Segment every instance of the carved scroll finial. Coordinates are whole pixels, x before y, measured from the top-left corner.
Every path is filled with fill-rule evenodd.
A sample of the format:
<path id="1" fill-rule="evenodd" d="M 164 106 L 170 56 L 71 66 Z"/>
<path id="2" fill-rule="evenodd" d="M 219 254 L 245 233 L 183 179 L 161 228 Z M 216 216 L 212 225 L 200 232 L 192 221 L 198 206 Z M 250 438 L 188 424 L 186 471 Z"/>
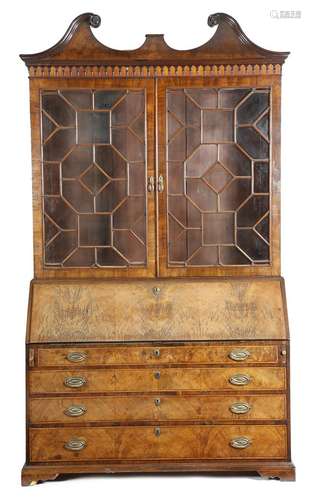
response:
<path id="1" fill-rule="evenodd" d="M 210 15 L 207 22 L 209 27 L 213 27 L 219 24 L 219 18 L 220 14 L 219 13 L 215 13 L 215 14 Z"/>
<path id="2" fill-rule="evenodd" d="M 95 28 L 99 27 L 101 23 L 101 19 L 99 15 L 95 14 L 90 14 L 90 26 L 94 28 Z"/>
<path id="3" fill-rule="evenodd" d="M 213 27 L 220 24 L 222 22 L 226 22 L 232 26 L 236 26 L 241 31 L 242 31 L 239 25 L 235 19 L 229 15 L 224 13 L 214 13 L 208 17 L 208 26 Z"/>

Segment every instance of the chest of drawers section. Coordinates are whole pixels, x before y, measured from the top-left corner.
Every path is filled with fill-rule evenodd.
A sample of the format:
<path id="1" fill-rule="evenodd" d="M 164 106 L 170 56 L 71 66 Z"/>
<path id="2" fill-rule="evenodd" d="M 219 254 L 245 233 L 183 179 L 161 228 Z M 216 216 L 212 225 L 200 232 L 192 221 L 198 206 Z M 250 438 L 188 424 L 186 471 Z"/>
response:
<path id="1" fill-rule="evenodd" d="M 249 459 L 288 460 L 288 347 L 286 342 L 257 343 L 224 342 L 168 345 L 135 344 L 123 345 L 102 344 L 34 345 L 28 348 L 28 392 L 27 411 L 28 433 L 28 462 L 34 464 L 42 462 L 119 461 L 215 460 L 228 459 L 240 460 Z"/>

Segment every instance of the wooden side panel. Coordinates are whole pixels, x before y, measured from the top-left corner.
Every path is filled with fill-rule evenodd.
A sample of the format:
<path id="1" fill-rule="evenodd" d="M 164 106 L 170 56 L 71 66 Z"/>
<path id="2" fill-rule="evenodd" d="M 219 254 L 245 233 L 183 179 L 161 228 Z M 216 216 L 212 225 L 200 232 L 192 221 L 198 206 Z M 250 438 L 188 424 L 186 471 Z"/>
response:
<path id="1" fill-rule="evenodd" d="M 184 396 L 164 395 L 160 397 L 154 396 L 110 396 L 94 397 L 86 396 L 78 397 L 32 398 L 29 403 L 29 416 L 31 424 L 51 424 L 56 423 L 71 424 L 92 422 L 117 421 L 117 422 L 151 420 L 157 421 L 174 420 L 203 420 L 207 419 L 219 421 L 228 420 L 259 420 L 263 419 L 280 420 L 286 420 L 286 395 L 260 395 L 252 396 L 242 395 L 218 396 Z M 248 412 L 243 414 L 235 414 L 229 408 L 237 402 L 247 404 L 250 408 Z M 78 416 L 68 416 L 68 409 L 72 407 L 83 408 L 85 412 Z"/>
<path id="2" fill-rule="evenodd" d="M 236 279 L 218 279 L 187 279 L 178 281 L 172 280 L 114 281 L 96 281 L 88 282 L 78 281 L 58 282 L 34 281 L 29 334 L 30 342 L 66 342 L 170 340 L 247 340 L 282 339 L 287 338 L 287 331 L 284 315 L 284 304 L 282 292 L 282 282 L 280 278 Z"/>
<path id="3" fill-rule="evenodd" d="M 282 367 L 247 368 L 242 371 L 235 368 L 179 368 L 147 369 L 118 369 L 80 370 L 76 371 L 60 370 L 31 371 L 29 375 L 30 394 L 55 393 L 73 393 L 78 392 L 89 393 L 117 391 L 136 392 L 179 391 L 210 391 L 225 390 L 229 391 L 276 390 L 284 390 L 286 386 L 286 369 Z M 66 386 L 66 380 L 72 377 L 81 377 L 84 381 L 83 385 L 75 388 Z M 244 385 L 236 385 L 230 382 L 230 378 L 237 375 L 246 376 L 250 381 Z"/>
<path id="4" fill-rule="evenodd" d="M 222 345 L 201 345 L 167 346 L 159 344 L 158 346 L 131 346 L 83 347 L 72 346 L 56 348 L 38 348 L 37 358 L 39 367 L 52 366 L 79 366 L 133 364 L 147 364 L 180 363 L 191 364 L 195 363 L 214 364 L 220 363 L 225 364 L 230 364 L 277 363 L 279 359 L 279 347 L 277 344 L 269 345 L 236 344 Z M 240 361 L 236 361 L 230 357 L 230 353 L 236 350 L 246 351 L 250 355 L 244 360 Z M 81 353 L 81 361 L 71 361 L 69 355 L 76 352 Z"/>
<path id="5" fill-rule="evenodd" d="M 254 458 L 286 458 L 287 454 L 286 437 L 286 426 L 280 425 L 271 426 L 267 425 L 251 426 L 197 426 L 180 426 L 176 427 L 162 426 L 156 429 L 152 427 L 120 427 L 63 429 L 59 428 L 47 429 L 30 429 L 31 462 L 50 461 L 67 461 L 118 459 L 143 459 L 147 460 L 158 459 L 196 459 L 205 458 L 224 459 L 233 458 L 237 459 Z M 70 451 L 65 448 L 65 444 L 72 439 L 83 440 L 86 444 L 85 448 L 80 451 Z M 247 448 L 241 449 L 233 448 L 230 444 L 231 440 L 241 436 L 245 437 L 252 443 Z"/>

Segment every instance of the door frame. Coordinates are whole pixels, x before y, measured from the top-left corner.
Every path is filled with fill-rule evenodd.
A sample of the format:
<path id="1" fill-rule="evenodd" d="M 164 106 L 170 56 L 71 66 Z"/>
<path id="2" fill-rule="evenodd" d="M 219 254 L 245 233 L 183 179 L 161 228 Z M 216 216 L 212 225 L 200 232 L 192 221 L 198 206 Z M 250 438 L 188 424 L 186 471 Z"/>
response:
<path id="1" fill-rule="evenodd" d="M 34 272 L 35 278 L 100 278 L 111 277 L 115 278 L 122 277 L 154 277 L 156 273 L 156 262 L 155 255 L 156 243 L 155 212 L 155 193 L 147 191 L 147 184 L 149 176 L 155 176 L 155 87 L 154 79 L 128 78 L 59 78 L 30 78 L 30 103 L 32 146 L 33 192 L 33 227 L 34 249 Z M 40 106 L 40 90 L 75 89 L 110 89 L 113 88 L 136 89 L 146 89 L 146 160 L 147 164 L 146 181 L 147 236 L 146 240 L 147 256 L 147 267 L 123 267 L 90 268 L 84 267 L 66 268 L 45 266 L 43 255 L 44 248 L 43 231 L 43 209 L 42 202 L 43 198 L 42 185 L 41 159 Z"/>
<path id="2" fill-rule="evenodd" d="M 157 175 L 162 175 L 164 179 L 164 189 L 162 193 L 157 192 L 157 223 L 158 245 L 158 276 L 164 277 L 233 276 L 275 276 L 280 275 L 280 107 L 281 79 L 280 75 L 245 76 L 235 77 L 231 76 L 221 77 L 165 77 L 157 79 L 156 93 L 157 101 L 157 126 L 156 130 L 157 140 Z M 174 89 L 191 87 L 196 88 L 208 87 L 213 88 L 221 87 L 234 88 L 242 88 L 269 87 L 271 93 L 270 124 L 271 122 L 270 142 L 270 264 L 256 265 L 222 266 L 191 267 L 181 266 L 172 266 L 168 264 L 167 192 L 166 145 L 166 90 L 170 88 Z"/>

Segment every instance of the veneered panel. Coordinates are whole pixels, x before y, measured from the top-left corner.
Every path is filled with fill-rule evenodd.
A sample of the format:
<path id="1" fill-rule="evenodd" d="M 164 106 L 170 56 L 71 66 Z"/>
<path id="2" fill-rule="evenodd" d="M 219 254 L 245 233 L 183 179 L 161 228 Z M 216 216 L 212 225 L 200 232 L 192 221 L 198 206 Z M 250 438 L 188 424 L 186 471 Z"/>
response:
<path id="1" fill-rule="evenodd" d="M 63 283 L 34 283 L 30 321 L 29 342 L 64 342 L 140 340 L 164 340 L 278 339 L 287 338 L 283 298 L 280 279 L 240 279 L 190 280 L 179 280 L 178 287 L 174 280 L 156 280 L 124 282 L 115 283 L 110 281 L 86 283 L 82 281 Z M 153 291 L 156 286 L 160 288 L 159 294 L 155 295 Z M 74 296 L 75 303 L 74 314 L 71 305 Z"/>
<path id="2" fill-rule="evenodd" d="M 198 459 L 202 458 L 225 459 L 233 458 L 238 459 L 252 458 L 283 459 L 287 458 L 287 429 L 285 425 L 224 425 L 187 425 L 174 426 L 162 425 L 157 433 L 154 426 L 137 426 L 103 427 L 92 428 L 78 427 L 74 429 L 55 428 L 47 429 L 30 429 L 30 462 L 69 461 L 75 461 L 107 459 L 142 459 L 146 460 L 157 459 Z M 77 452 L 68 451 L 64 446 L 69 440 L 77 437 L 86 443 L 85 448 Z M 252 443 L 244 449 L 237 449 L 231 446 L 231 441 L 238 436 L 245 436 Z"/>

